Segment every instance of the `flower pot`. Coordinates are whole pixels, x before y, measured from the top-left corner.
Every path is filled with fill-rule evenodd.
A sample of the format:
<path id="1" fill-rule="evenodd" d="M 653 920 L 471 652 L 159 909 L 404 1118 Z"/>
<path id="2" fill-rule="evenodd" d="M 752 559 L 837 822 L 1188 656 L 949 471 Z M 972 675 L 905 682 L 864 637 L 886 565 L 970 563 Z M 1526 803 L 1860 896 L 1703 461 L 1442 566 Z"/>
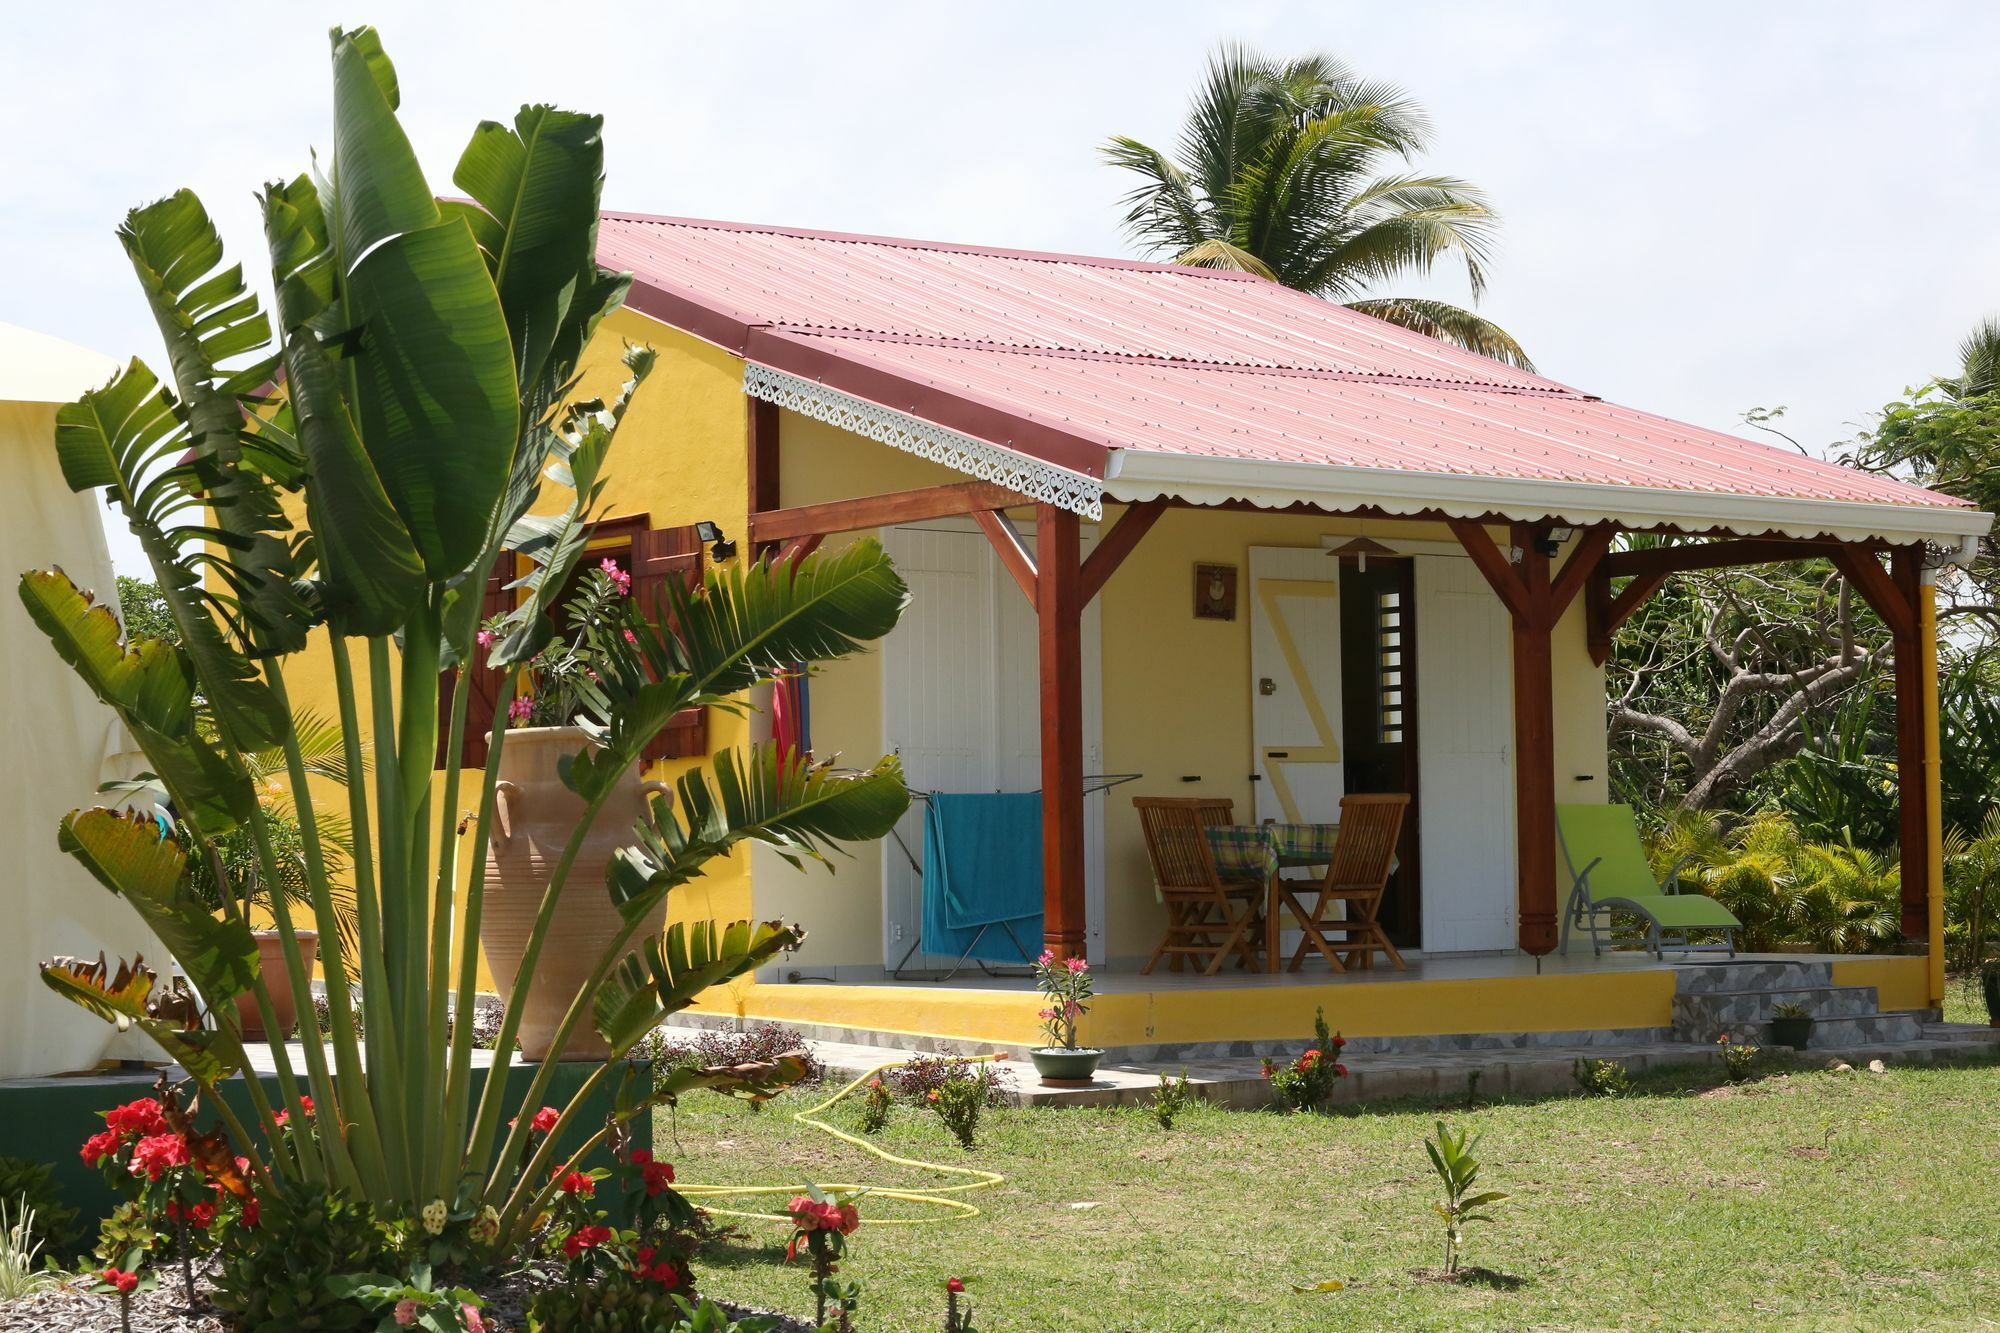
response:
<path id="1" fill-rule="evenodd" d="M 575 995 L 625 923 L 606 889 L 606 871 L 616 850 L 632 842 L 632 828 L 644 813 L 648 792 L 669 790 L 664 783 L 641 781 L 636 767 L 622 778 L 596 820 L 573 863 L 531 979 L 519 977 L 520 966 L 551 875 L 585 810 L 585 801 L 561 782 L 557 762 L 590 744 L 583 730 L 571 727 L 509 729 L 502 749 L 493 823 L 486 860 L 480 938 L 499 993 L 510 1000 L 518 986 L 526 986 L 519 1040 L 523 1055 L 530 1060 L 548 1059 L 556 1030 Z M 557 1058 L 599 1060 L 610 1054 L 586 1012 Z M 663 929 L 667 909 L 663 901 L 632 938 L 632 946 Z"/>
<path id="2" fill-rule="evenodd" d="M 1981 982 L 1984 1002 L 1991 1026 L 2000 1027 L 2000 962 L 1989 962 L 1981 967 Z"/>
<path id="3" fill-rule="evenodd" d="M 1098 1048 L 1079 1048 L 1046 1047 L 1032 1049 L 1028 1052 L 1044 1086 L 1085 1086 L 1090 1083 L 1104 1052 Z"/>
<path id="4" fill-rule="evenodd" d="M 260 967 L 283 1038 L 290 1038 L 298 1023 L 290 973 L 279 932 L 274 929 L 252 932 L 258 949 Z M 247 992 L 235 998 L 244 1040 L 266 1040 L 266 1033 L 253 993 Z M 305 969 L 309 976 L 316 963 L 318 933 L 312 930 L 296 930 L 295 934 Z"/>
<path id="5" fill-rule="evenodd" d="M 1802 1018 L 1772 1018 L 1768 1024 L 1770 1042 L 1798 1050 L 1807 1048 L 1815 1020 L 1809 1016 Z"/>

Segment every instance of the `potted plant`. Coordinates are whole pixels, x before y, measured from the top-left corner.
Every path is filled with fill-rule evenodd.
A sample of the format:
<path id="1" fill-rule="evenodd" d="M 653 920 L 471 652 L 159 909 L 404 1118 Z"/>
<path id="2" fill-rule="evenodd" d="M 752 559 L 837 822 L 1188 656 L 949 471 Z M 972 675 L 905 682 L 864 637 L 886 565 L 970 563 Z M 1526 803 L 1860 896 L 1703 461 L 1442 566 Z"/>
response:
<path id="1" fill-rule="evenodd" d="M 563 782 L 562 769 L 571 757 L 598 747 L 592 735 L 610 711 L 599 682 L 614 645 L 629 650 L 638 611 L 630 597 L 631 575 L 609 558 L 584 572 L 564 612 L 567 628 L 523 666 L 520 691 L 508 704 L 508 744 L 499 752 L 494 825 L 485 861 L 486 900 L 479 935 L 501 997 L 510 1000 L 554 869 L 589 809 L 585 800 Z M 528 1059 L 545 1059 L 570 1002 L 606 948 L 627 929 L 626 919 L 608 894 L 573 899 L 548 924 L 547 944 L 522 1003 L 521 1048 Z M 612 860 L 645 815 L 648 793 L 671 793 L 664 783 L 641 781 L 637 764 L 620 775 L 601 818 L 587 831 L 569 873 L 583 882 L 603 883 Z M 609 1050 L 600 1032 L 577 1026 L 558 1058 L 603 1058 Z M 506 631 L 503 617 L 490 621 L 477 634 L 478 649 L 487 652 Z M 662 899 L 648 913 L 643 928 L 654 936 L 663 928 L 667 906 Z"/>
<path id="2" fill-rule="evenodd" d="M 189 851 L 185 871 L 189 895 L 219 916 L 225 913 L 224 895 L 247 917 L 273 922 L 280 904 L 295 921 L 315 919 L 306 837 L 291 794 L 282 789 L 288 762 L 283 747 L 271 746 L 241 756 L 264 812 L 273 874 L 267 878 L 255 836 L 249 826 L 239 826 L 215 838 L 204 854 L 183 824 L 175 830 Z M 338 813 L 314 806 L 315 831 L 340 939 L 351 950 L 357 942 L 357 919 L 351 890 L 340 883 L 352 850 L 346 820 Z M 302 773 L 343 786 L 348 779 L 345 737 L 339 725 L 307 709 L 295 718 Z M 258 953 L 260 972 L 272 981 L 272 1004 L 280 1036 L 289 1037 L 299 1024 L 281 932 L 268 927 L 251 931 Z M 267 1032 L 253 997 L 247 993 L 235 997 L 244 1038 L 263 1039 Z M 294 930 L 304 972 L 310 977 L 318 961 L 320 932 L 299 927 Z M 155 792 L 156 809 L 166 809 L 164 787 Z M 365 774 L 367 744 L 357 746 Z"/>
<path id="3" fill-rule="evenodd" d="M 1037 959 L 1037 987 L 1047 1003 L 1039 1014 L 1047 1044 L 1030 1050 L 1030 1056 L 1045 1086 L 1077 1086 L 1089 1083 L 1104 1053 L 1101 1048 L 1079 1046 L 1077 1032 L 1079 1019 L 1087 1012 L 1095 991 L 1087 961 L 1077 956 L 1059 960 L 1047 949 Z"/>
<path id="4" fill-rule="evenodd" d="M 1815 1019 L 1808 1007 L 1795 1003 L 1783 1003 L 1774 1007 L 1769 1025 L 1770 1040 L 1775 1044 L 1801 1050 L 1808 1046 Z"/>
<path id="5" fill-rule="evenodd" d="M 2000 959 L 1993 959 L 1984 963 L 1981 968 L 1981 980 L 1984 1001 L 1990 1026 L 2000 1027 Z"/>

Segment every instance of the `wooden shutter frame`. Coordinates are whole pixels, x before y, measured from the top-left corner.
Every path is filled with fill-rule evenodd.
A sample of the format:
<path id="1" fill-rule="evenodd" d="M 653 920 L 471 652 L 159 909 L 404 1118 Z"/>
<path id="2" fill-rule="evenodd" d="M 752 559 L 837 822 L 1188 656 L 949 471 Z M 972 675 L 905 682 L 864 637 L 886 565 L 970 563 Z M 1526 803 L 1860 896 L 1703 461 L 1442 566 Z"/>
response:
<path id="1" fill-rule="evenodd" d="M 678 576 L 691 591 L 700 585 L 704 564 L 704 546 L 693 525 L 660 529 L 644 527 L 634 532 L 632 544 L 633 595 L 643 610 L 651 614 L 663 602 L 663 579 Z M 678 712 L 642 752 L 642 762 L 706 757 L 708 752 L 707 709 L 698 707 Z"/>

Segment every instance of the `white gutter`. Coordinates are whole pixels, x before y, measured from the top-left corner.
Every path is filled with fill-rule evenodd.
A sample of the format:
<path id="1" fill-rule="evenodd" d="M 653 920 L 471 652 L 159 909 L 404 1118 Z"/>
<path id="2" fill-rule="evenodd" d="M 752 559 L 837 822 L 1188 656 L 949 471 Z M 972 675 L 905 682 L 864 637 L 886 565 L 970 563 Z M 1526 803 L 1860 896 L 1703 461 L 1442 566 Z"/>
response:
<path id="1" fill-rule="evenodd" d="M 1922 542 L 1954 547 L 1949 563 L 1966 563 L 1993 527 L 1993 516 L 1973 508 L 1839 501 L 1358 467 L 1332 464 L 1241 460 L 1124 449 L 1111 451 L 1104 483 L 1105 498 L 1128 503 L 1167 496 L 1203 505 L 1243 500 L 1266 508 L 1305 503 L 1333 509 L 1378 508 L 1390 514 L 1440 513 L 1457 518 L 1496 514 L 1526 522 L 1550 521 L 1579 526 L 1608 522 L 1636 530 L 1668 525 L 1703 530 L 1714 528 L 1749 536 L 1777 533 L 1800 538 L 1907 545 Z"/>

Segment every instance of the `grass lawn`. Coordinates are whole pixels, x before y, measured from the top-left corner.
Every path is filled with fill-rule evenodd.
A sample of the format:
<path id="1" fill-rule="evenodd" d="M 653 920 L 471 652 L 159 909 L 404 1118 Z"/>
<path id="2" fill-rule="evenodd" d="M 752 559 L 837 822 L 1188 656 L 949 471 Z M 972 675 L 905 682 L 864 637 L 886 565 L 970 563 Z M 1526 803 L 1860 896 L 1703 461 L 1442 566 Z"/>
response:
<path id="1" fill-rule="evenodd" d="M 933 1116 L 901 1107 L 878 1142 L 901 1156 L 973 1164 L 1007 1174 L 1006 1186 L 964 1196 L 984 1211 L 972 1220 L 859 1230 L 843 1273 L 864 1283 L 860 1328 L 899 1331 L 942 1327 L 942 1283 L 964 1276 L 984 1330 L 1109 1330 L 1550 1327 L 1934 1328 L 1972 1325 L 2000 1310 L 2000 1234 L 1993 1187 L 2000 1182 L 2000 1065 L 1832 1074 L 1805 1067 L 1740 1087 L 1716 1086 L 1712 1073 L 1648 1076 L 1622 1100 L 1570 1097 L 1466 1106 L 1407 1103 L 1319 1118 L 1197 1109 L 1163 1132 L 1144 1111 L 990 1110 L 974 1152 L 960 1151 Z M 789 1118 L 816 1098 L 791 1093 L 761 1110 L 703 1096 L 660 1118 L 661 1144 L 687 1183 L 865 1182 L 885 1186 L 927 1183 L 923 1173 L 890 1166 Z M 1420 1142 L 1440 1113 L 1484 1134 L 1482 1187 L 1510 1192 L 1493 1227 L 1473 1228 L 1465 1261 L 1505 1275 L 1505 1284 L 1453 1285 L 1431 1280 L 1442 1244 L 1432 1175 Z M 809 1313 L 805 1269 L 779 1265 L 784 1227 L 750 1222 L 747 1239 L 697 1261 L 710 1294 Z M 908 1205 L 862 1199 L 863 1219 L 916 1215 Z M 1338 1293 L 1297 1294 L 1291 1284 L 1334 1278 L 1349 1284 Z M 853 1129 L 852 1100 L 828 1117 Z"/>

